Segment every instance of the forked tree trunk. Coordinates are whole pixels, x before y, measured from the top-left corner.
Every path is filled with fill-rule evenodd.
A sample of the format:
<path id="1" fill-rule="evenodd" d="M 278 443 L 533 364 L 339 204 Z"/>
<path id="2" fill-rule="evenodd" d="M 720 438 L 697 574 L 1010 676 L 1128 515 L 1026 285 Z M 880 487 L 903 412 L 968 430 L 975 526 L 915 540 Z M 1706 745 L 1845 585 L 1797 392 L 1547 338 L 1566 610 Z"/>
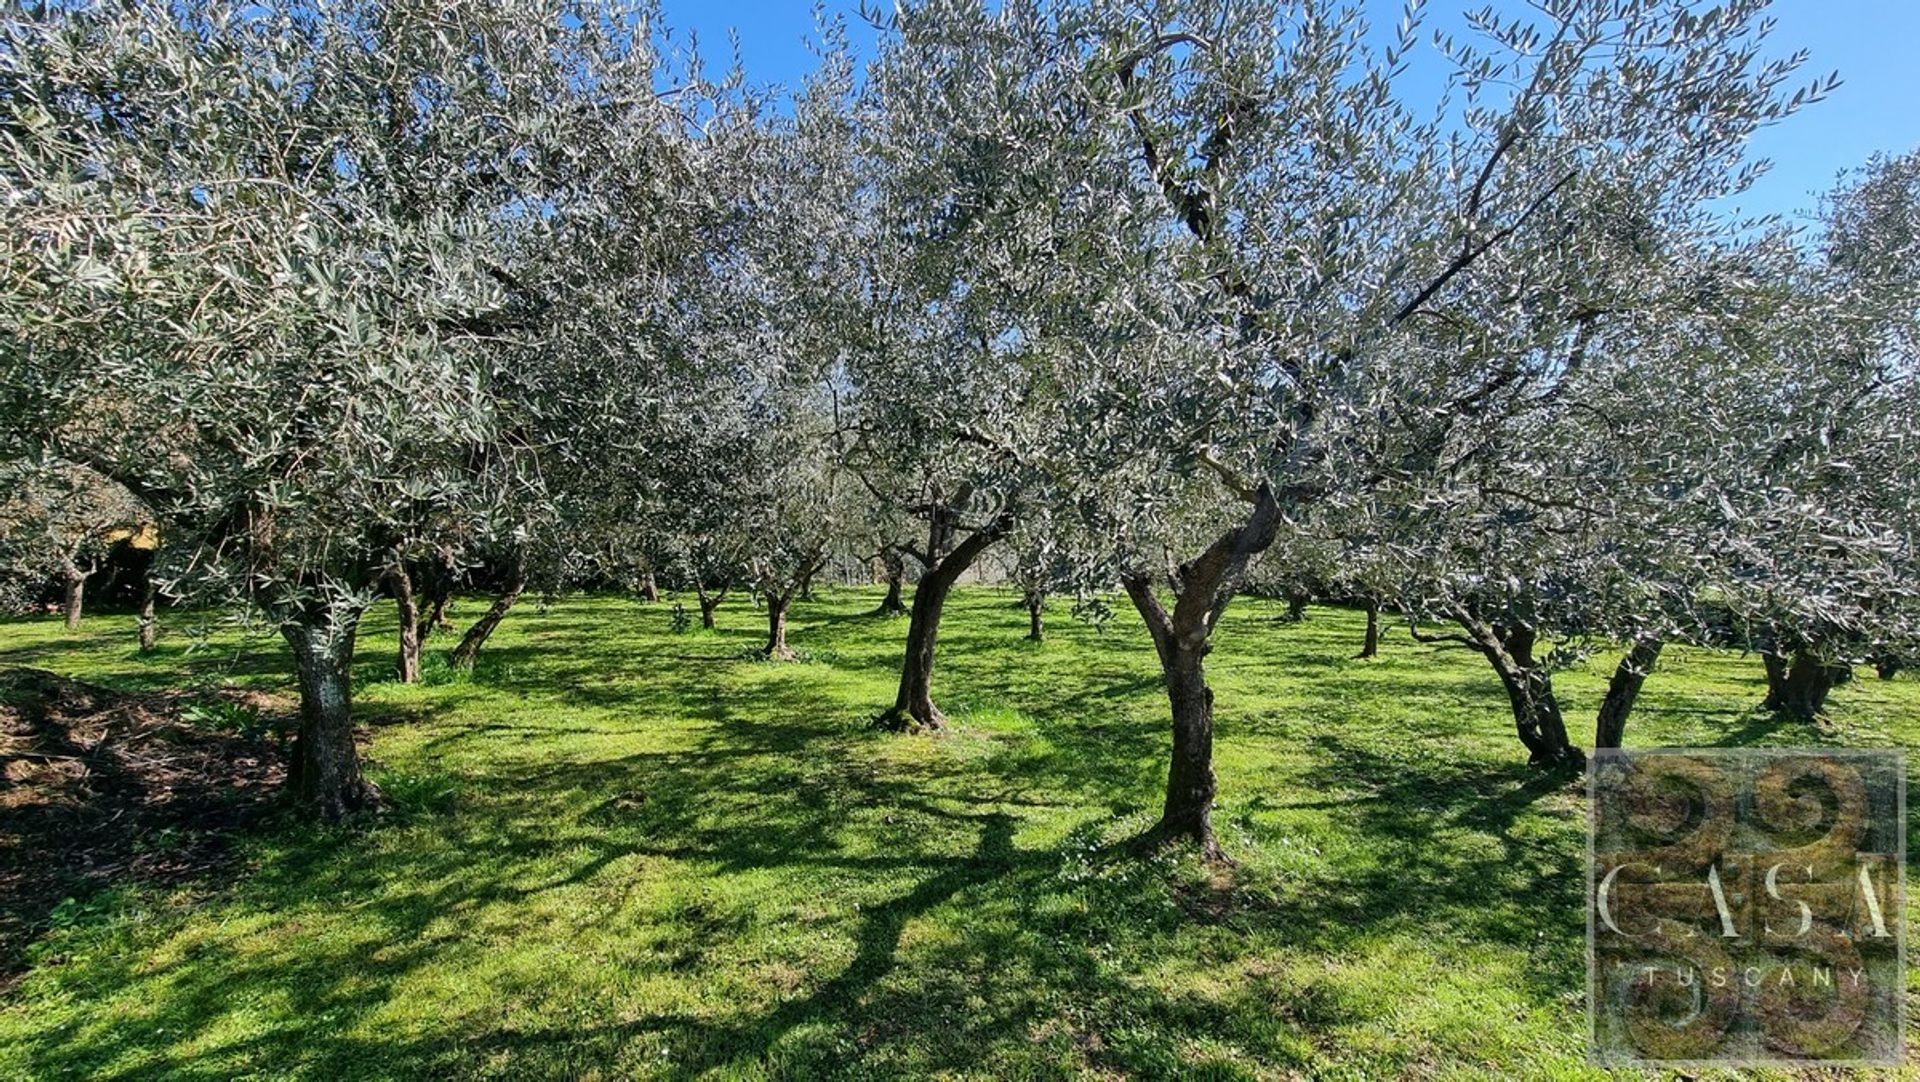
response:
<path id="1" fill-rule="evenodd" d="M 1571 744 L 1552 685 L 1550 672 L 1532 656 L 1537 640 L 1537 630 L 1525 624 L 1506 626 L 1491 625 L 1464 613 L 1457 616 L 1473 647 L 1491 663 L 1507 692 L 1520 741 L 1527 747 L 1532 765 L 1544 767 L 1585 767 L 1585 753 Z"/>
<path id="2" fill-rule="evenodd" d="M 1843 681 L 1848 672 L 1848 666 L 1827 663 L 1809 650 L 1797 650 L 1789 657 L 1769 650 L 1763 653 L 1768 683 L 1768 693 L 1762 707 L 1787 717 L 1799 720 L 1812 720 L 1822 713 L 1832 688 Z"/>
<path id="3" fill-rule="evenodd" d="M 1192 840 L 1208 860 L 1225 859 L 1211 827 L 1211 809 L 1218 786 L 1211 765 L 1213 730 L 1213 695 L 1206 682 L 1203 660 L 1210 647 L 1208 627 L 1198 626 L 1167 613 L 1154 595 L 1151 582 L 1142 576 L 1129 576 L 1123 583 L 1153 635 L 1171 711 L 1171 748 L 1166 794 L 1161 819 L 1146 837 L 1150 846 L 1176 840 Z"/>
<path id="4" fill-rule="evenodd" d="M 1643 636 L 1635 641 L 1617 665 L 1597 715 L 1595 741 L 1596 748 L 1618 748 L 1622 746 L 1625 724 L 1641 689 L 1664 647 L 1664 640 Z"/>
<path id="5" fill-rule="evenodd" d="M 702 628 L 709 630 L 716 629 L 715 611 L 724 599 L 726 591 L 724 589 L 717 593 L 710 594 L 700 587 L 697 592 Z"/>
<path id="6" fill-rule="evenodd" d="M 656 578 L 653 572 L 648 572 L 641 581 L 640 592 L 643 601 L 650 604 L 659 602 L 659 593 Z"/>
<path id="7" fill-rule="evenodd" d="M 1210 634 L 1239 586 L 1248 561 L 1271 545 L 1279 527 L 1279 507 L 1268 485 L 1258 487 L 1247 521 L 1216 539 L 1203 553 L 1179 567 L 1175 605 L 1170 613 L 1162 604 L 1145 575 L 1126 576 L 1122 582 L 1149 629 L 1160 661 L 1171 712 L 1172 738 L 1166 798 L 1161 819 L 1141 841 L 1150 848 L 1178 841 L 1192 841 L 1209 861 L 1225 861 L 1212 829 L 1210 815 L 1217 785 L 1211 764 L 1213 736 L 1213 695 L 1206 681 L 1203 659 L 1211 649 Z"/>
<path id="8" fill-rule="evenodd" d="M 399 640 L 396 671 L 400 683 L 415 683 L 420 679 L 420 662 L 422 635 L 420 623 L 420 609 L 411 577 L 403 562 L 396 562 L 394 569 L 389 572 L 389 581 L 396 599 L 398 620 Z"/>
<path id="9" fill-rule="evenodd" d="M 793 595 L 769 591 L 766 595 L 766 607 L 769 625 L 769 637 L 765 652 L 768 660 L 785 661 L 795 660 L 797 655 L 786 643 L 787 617 Z"/>
<path id="10" fill-rule="evenodd" d="M 281 624 L 282 633 L 293 651 L 300 690 L 300 725 L 290 764 L 290 783 L 300 804 L 323 820 L 335 820 L 355 811 L 378 806 L 381 800 L 377 789 L 362 777 L 354 740 L 351 713 L 351 664 L 359 611 L 337 612 L 322 608 L 296 614 Z"/>
<path id="11" fill-rule="evenodd" d="M 1023 600 L 1030 617 L 1030 627 L 1026 639 L 1036 642 L 1044 641 L 1044 608 L 1046 595 L 1043 591 L 1027 590 Z"/>
<path id="12" fill-rule="evenodd" d="M 992 544 L 1005 535 L 1013 523 L 1003 515 L 969 535 L 925 569 L 917 585 L 911 608 L 905 655 L 895 704 L 877 720 L 881 726 L 897 730 L 939 729 L 946 721 L 931 698 L 931 685 L 939 626 L 945 602 L 958 578 Z M 930 547 L 937 553 L 944 547 L 937 542 L 942 528 L 937 518 L 929 539 L 936 541 Z"/>
<path id="13" fill-rule="evenodd" d="M 449 662 L 457 669 L 470 671 L 480 650 L 500 623 L 516 603 L 526 584 L 526 562 L 524 556 L 517 556 L 505 588 L 496 598 L 484 615 L 472 625 L 449 655 Z"/>
<path id="14" fill-rule="evenodd" d="M 157 621 L 156 612 L 157 588 L 150 578 L 143 586 L 141 606 L 138 621 L 138 639 L 140 653 L 148 653 L 155 649 L 157 642 Z"/>
<path id="15" fill-rule="evenodd" d="M 880 556 L 887 592 L 877 611 L 877 615 L 890 616 L 904 614 L 908 611 L 901 594 L 905 571 L 904 559 L 895 549 L 887 548 Z"/>
<path id="16" fill-rule="evenodd" d="M 1365 607 L 1366 623 L 1363 644 L 1360 652 L 1356 655 L 1356 659 L 1370 659 L 1376 657 L 1378 652 L 1380 605 L 1377 600 L 1368 600 Z"/>
<path id="17" fill-rule="evenodd" d="M 86 578 L 85 573 L 74 567 L 69 566 L 63 573 L 64 599 L 63 609 L 65 630 L 70 631 L 78 630 L 82 619 Z"/>
<path id="18" fill-rule="evenodd" d="M 931 678 L 935 662 L 938 631 L 945 601 L 953 581 L 937 567 L 920 577 L 913 600 L 902 672 L 894 706 L 880 720 L 884 727 L 904 730 L 918 727 L 940 728 L 946 719 L 931 699 Z"/>

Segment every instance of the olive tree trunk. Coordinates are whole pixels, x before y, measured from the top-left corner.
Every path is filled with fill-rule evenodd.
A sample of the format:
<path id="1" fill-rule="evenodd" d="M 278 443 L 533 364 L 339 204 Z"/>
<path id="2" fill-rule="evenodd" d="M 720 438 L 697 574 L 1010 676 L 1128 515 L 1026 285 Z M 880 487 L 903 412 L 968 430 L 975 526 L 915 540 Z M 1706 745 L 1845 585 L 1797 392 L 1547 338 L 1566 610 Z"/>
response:
<path id="1" fill-rule="evenodd" d="M 65 629 L 69 631 L 78 630 L 82 620 L 86 579 L 85 571 L 69 564 L 63 571 L 64 602 L 63 607 Z"/>
<path id="2" fill-rule="evenodd" d="M 1211 763 L 1214 721 L 1212 692 L 1207 684 L 1203 660 L 1211 648 L 1210 635 L 1240 585 L 1248 561 L 1273 544 L 1280 521 L 1279 507 L 1269 486 L 1262 484 L 1252 495 L 1253 506 L 1245 522 L 1221 535 L 1203 553 L 1179 567 L 1172 611 L 1163 606 L 1146 574 L 1123 577 L 1124 587 L 1149 629 L 1161 667 L 1170 707 L 1172 740 L 1165 802 L 1161 819 L 1141 841 L 1150 848 L 1180 841 L 1192 841 L 1207 860 L 1225 861 L 1212 829 L 1211 812 L 1217 785 Z"/>
<path id="3" fill-rule="evenodd" d="M 934 729 L 944 726 L 945 719 L 932 700 L 931 688 L 939 626 L 946 601 L 959 576 L 989 547 L 1011 530 L 1012 520 L 1004 515 L 970 534 L 942 555 L 942 525 L 937 515 L 930 535 L 932 560 L 918 582 L 909 614 L 909 626 L 900 682 L 894 705 L 879 717 L 879 725 L 897 730 Z"/>
<path id="4" fill-rule="evenodd" d="M 1303 591 L 1295 590 L 1287 592 L 1287 609 L 1285 618 L 1286 622 L 1295 623 L 1304 621 L 1307 617 L 1308 606 L 1311 599 L 1309 594 Z"/>
<path id="5" fill-rule="evenodd" d="M 525 556 L 517 556 L 504 589 L 495 599 L 485 614 L 470 627 L 449 655 L 449 662 L 457 669 L 470 671 L 480 650 L 500 623 L 508 614 L 524 591 L 527 576 Z"/>
<path id="6" fill-rule="evenodd" d="M 725 586 L 716 592 L 709 593 L 703 586 L 696 587 L 702 627 L 708 630 L 716 629 L 715 611 L 724 599 L 728 591 Z"/>
<path id="7" fill-rule="evenodd" d="M 1537 643 L 1537 629 L 1528 624 L 1494 625 L 1462 612 L 1456 618 L 1466 632 L 1467 643 L 1489 661 L 1499 677 L 1509 697 L 1519 739 L 1528 750 L 1531 764 L 1543 767 L 1585 767 L 1585 753 L 1571 744 L 1547 668 L 1534 657 L 1533 651 Z"/>
<path id="8" fill-rule="evenodd" d="M 1828 696 L 1834 686 L 1845 681 L 1850 674 L 1848 666 L 1826 662 L 1810 650 L 1798 649 L 1788 656 L 1771 650 L 1762 652 L 1769 688 L 1762 707 L 1790 718 L 1807 721 L 1818 717 L 1824 710 Z"/>
<path id="9" fill-rule="evenodd" d="M 1652 637 L 1642 637 L 1635 641 L 1617 665 L 1597 715 L 1595 738 L 1595 748 L 1621 748 L 1626 722 L 1641 689 L 1664 647 L 1664 640 Z"/>
<path id="10" fill-rule="evenodd" d="M 147 653 L 155 650 L 157 642 L 157 618 L 156 614 L 157 588 L 150 578 L 143 585 L 141 606 L 138 619 L 138 640 L 140 653 Z"/>
<path id="11" fill-rule="evenodd" d="M 656 577 L 653 572 L 649 572 L 641 579 L 640 590 L 641 597 L 644 602 L 651 604 L 659 602 L 659 592 Z"/>
<path id="12" fill-rule="evenodd" d="M 793 597 L 791 593 L 769 592 L 766 596 L 766 606 L 769 628 L 769 637 L 765 652 L 768 660 L 785 661 L 795 660 L 797 656 L 787 643 L 786 638 L 788 613 Z"/>
<path id="13" fill-rule="evenodd" d="M 414 683 L 419 681 L 422 637 L 420 608 L 411 577 L 403 562 L 397 562 L 389 574 L 389 583 L 395 597 L 397 608 L 399 640 L 396 668 L 397 679 L 402 683 Z"/>
<path id="14" fill-rule="evenodd" d="M 351 664 L 360 611 L 313 607 L 288 616 L 280 628 L 294 655 L 300 691 L 300 722 L 290 764 L 290 782 L 298 802 L 324 820 L 334 820 L 358 810 L 379 806 L 379 791 L 362 777 L 354 740 L 351 713 Z"/>
<path id="15" fill-rule="evenodd" d="M 1378 652 L 1380 605 L 1378 601 L 1369 599 L 1365 605 L 1366 624 L 1362 648 L 1356 656 L 1357 659 L 1370 659 L 1376 657 Z"/>
<path id="16" fill-rule="evenodd" d="M 1029 590 L 1024 593 L 1023 601 L 1030 617 L 1030 627 L 1026 638 L 1031 641 L 1038 642 L 1044 641 L 1044 610 L 1046 595 L 1043 591 Z"/>
<path id="17" fill-rule="evenodd" d="M 425 600 L 419 607 L 418 638 L 423 647 L 436 630 L 445 630 L 451 627 L 447 614 L 453 592 L 457 583 L 457 576 L 452 556 L 443 552 L 427 565 L 422 580 L 416 584 L 419 595 Z"/>
<path id="18" fill-rule="evenodd" d="M 896 549 L 890 547 L 883 550 L 879 557 L 887 590 L 886 594 L 876 611 L 876 615 L 891 616 L 905 614 L 908 610 L 903 600 L 902 591 L 905 569 L 904 559 Z"/>

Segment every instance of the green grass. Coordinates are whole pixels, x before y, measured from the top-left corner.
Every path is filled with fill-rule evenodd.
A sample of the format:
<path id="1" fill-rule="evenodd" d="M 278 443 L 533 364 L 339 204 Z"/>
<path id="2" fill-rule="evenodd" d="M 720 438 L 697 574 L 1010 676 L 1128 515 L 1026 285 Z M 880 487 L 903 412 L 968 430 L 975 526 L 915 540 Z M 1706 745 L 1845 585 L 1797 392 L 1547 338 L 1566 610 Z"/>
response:
<path id="1" fill-rule="evenodd" d="M 879 593 L 843 591 L 795 607 L 790 641 L 811 660 L 786 666 L 745 659 L 763 627 L 746 601 L 728 603 L 718 632 L 669 633 L 669 606 L 584 598 L 514 613 L 470 680 L 436 668 L 423 686 L 389 683 L 392 616 L 383 610 L 362 635 L 357 711 L 374 733 L 369 755 L 397 810 L 377 822 L 327 829 L 283 823 L 246 840 L 247 869 L 231 881 L 174 890 L 119 889 L 70 905 L 33 952 L 39 963 L 0 1004 L 0 1077 L 600 1078 L 865 1076 L 1585 1077 L 1583 806 L 1578 789 L 1528 770 L 1495 678 L 1478 657 L 1389 634 L 1377 662 L 1353 662 L 1361 618 L 1329 608 L 1289 626 L 1275 604 L 1237 603 L 1216 638 L 1218 829 L 1238 868 L 1217 875 L 1186 855 L 1134 860 L 1115 851 L 1157 811 L 1167 738 L 1164 700 L 1144 628 L 1125 612 L 1102 633 L 1056 612 L 1046 644 L 1024 643 L 1025 615 L 1009 592 L 967 589 L 952 600 L 935 691 L 955 724 L 944 736 L 889 736 L 866 723 L 890 698 L 905 621 L 867 616 Z M 1627 739 L 1639 745 L 1920 744 L 1920 681 L 1860 679 L 1836 691 L 1831 727 L 1779 726 L 1751 709 L 1761 695 L 1758 659 L 1674 648 L 1648 684 Z M 117 687 L 184 687 L 197 680 L 286 688 L 286 655 L 276 640 L 225 634 L 194 650 L 178 635 L 152 658 L 136 655 L 130 618 L 99 617 L 70 639 L 49 619 L 0 624 L 0 665 L 29 664 Z M 1611 655 L 1555 679 L 1578 735 L 1588 739 Z"/>

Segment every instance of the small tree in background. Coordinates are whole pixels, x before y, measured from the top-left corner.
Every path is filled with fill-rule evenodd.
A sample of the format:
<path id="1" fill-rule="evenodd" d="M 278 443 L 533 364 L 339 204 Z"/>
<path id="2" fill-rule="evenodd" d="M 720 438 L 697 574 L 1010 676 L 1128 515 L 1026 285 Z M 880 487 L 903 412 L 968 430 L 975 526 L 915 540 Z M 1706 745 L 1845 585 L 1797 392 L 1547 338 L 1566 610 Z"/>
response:
<path id="1" fill-rule="evenodd" d="M 41 465 L 22 461 L 0 467 L 0 490 L 10 493 L 0 505 L 0 570 L 15 598 L 14 607 L 23 607 L 50 579 L 61 582 L 65 627 L 72 632 L 81 622 L 87 580 L 100 570 L 115 544 L 128 539 L 150 526 L 153 514 L 123 486 L 86 467 L 57 461 Z"/>

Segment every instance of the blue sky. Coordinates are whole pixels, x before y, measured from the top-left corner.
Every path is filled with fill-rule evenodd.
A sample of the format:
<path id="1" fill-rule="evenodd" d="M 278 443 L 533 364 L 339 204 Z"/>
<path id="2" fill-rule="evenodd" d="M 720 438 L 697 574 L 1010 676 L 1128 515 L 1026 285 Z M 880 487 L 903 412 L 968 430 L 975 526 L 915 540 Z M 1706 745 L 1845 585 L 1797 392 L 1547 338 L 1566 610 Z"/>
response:
<path id="1" fill-rule="evenodd" d="M 1839 71 L 1844 83 L 1831 97 L 1762 134 L 1753 145 L 1756 154 L 1773 160 L 1773 169 L 1738 204 L 1749 212 L 1790 214 L 1813 207 L 1815 193 L 1830 188 L 1838 171 L 1860 165 L 1875 151 L 1901 152 L 1920 146 L 1920 59 L 1913 50 L 1920 37 L 1920 0 L 1775 0 L 1773 13 L 1779 23 L 1769 49 L 1782 56 L 1804 46 L 1812 53 L 1807 72 Z M 808 0 L 664 0 L 667 16 L 678 30 L 697 33 L 703 52 L 719 61 L 728 50 L 728 31 L 737 31 L 741 54 L 750 76 L 759 81 L 796 82 L 813 64 L 805 44 L 815 24 Z M 1429 25 L 1455 24 L 1454 13 L 1482 0 L 1429 0 Z M 872 39 L 857 17 L 857 0 L 827 3 L 828 12 L 846 12 L 858 44 Z M 1389 26 L 1399 18 L 1400 0 L 1368 0 L 1378 25 Z M 1518 9 L 1520 4 L 1508 1 L 1495 6 Z"/>

